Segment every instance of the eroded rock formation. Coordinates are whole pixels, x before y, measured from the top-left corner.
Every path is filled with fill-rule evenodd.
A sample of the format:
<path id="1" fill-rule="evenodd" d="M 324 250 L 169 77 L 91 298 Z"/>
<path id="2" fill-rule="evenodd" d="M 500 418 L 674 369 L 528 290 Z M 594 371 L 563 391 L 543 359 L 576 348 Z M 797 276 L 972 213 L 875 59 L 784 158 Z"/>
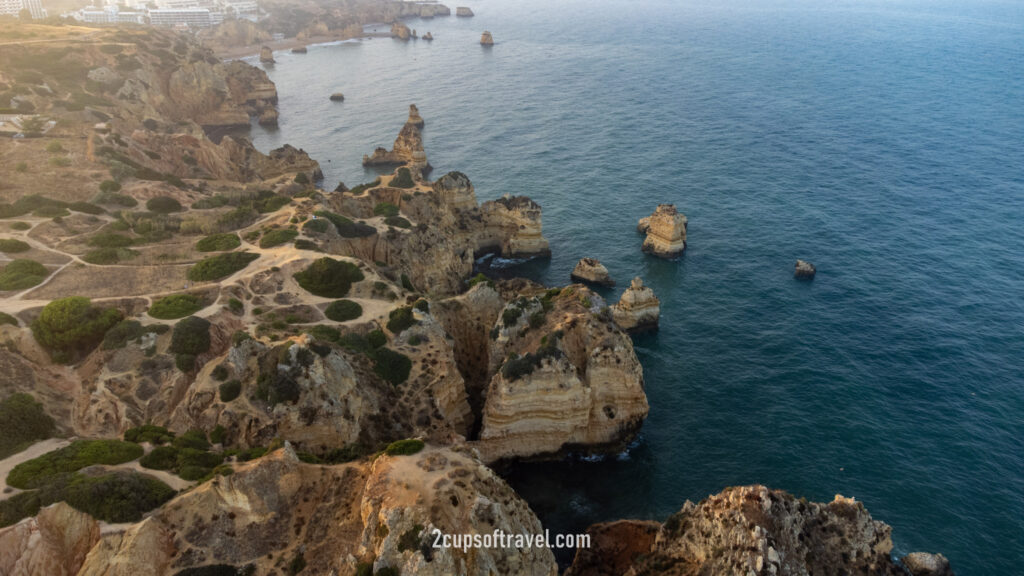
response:
<path id="1" fill-rule="evenodd" d="M 449 172 L 434 182 L 432 186 L 435 192 L 439 194 L 442 202 L 456 209 L 471 209 L 477 207 L 477 200 L 475 194 L 474 188 L 468 177 L 464 174 L 460 172 Z"/>
<path id="2" fill-rule="evenodd" d="M 809 502 L 778 490 L 771 490 L 763 486 L 747 486 L 727 489 L 696 504 L 688 502 L 661 526 L 653 542 L 638 526 L 597 525 L 590 532 L 598 535 L 614 529 L 628 537 L 626 544 L 617 539 L 595 538 L 596 548 L 579 552 L 569 573 L 573 576 L 594 576 L 606 574 L 597 559 L 621 560 L 625 551 L 634 559 L 626 570 L 614 572 L 633 575 L 659 573 L 692 576 L 707 574 L 770 576 L 793 576 L 811 574 L 849 574 L 895 576 L 905 573 L 891 558 L 892 545 L 889 526 L 873 519 L 860 502 L 839 496 L 827 504 Z"/>
<path id="3" fill-rule="evenodd" d="M 73 576 L 77 574 L 90 550 L 100 538 L 100 524 L 86 513 L 76 510 L 65 503 L 60 502 L 42 509 L 34 518 L 27 518 L 11 526 L 0 529 L 0 574 L 7 576 Z"/>
<path id="4" fill-rule="evenodd" d="M 488 31 L 484 31 L 481 37 L 480 44 L 486 46 L 491 46 L 495 43 L 492 34 Z"/>
<path id="5" fill-rule="evenodd" d="M 525 196 L 516 197 L 505 197 L 483 203 L 480 208 L 485 226 L 479 243 L 481 248 L 485 247 L 498 248 L 505 257 L 526 257 L 551 255 L 548 241 L 542 236 L 541 208 L 537 203 Z"/>
<path id="6" fill-rule="evenodd" d="M 363 166 L 404 166 L 413 171 L 416 176 L 420 178 L 431 169 L 424 150 L 421 132 L 424 123 L 414 103 L 410 108 L 409 119 L 403 127 L 395 141 L 391 152 L 382 147 L 376 149 L 372 155 L 363 155 Z"/>
<path id="7" fill-rule="evenodd" d="M 686 216 L 678 212 L 675 206 L 671 204 L 661 204 L 651 216 L 643 218 L 638 222 L 638 231 L 646 234 L 642 247 L 643 252 L 666 258 L 676 257 L 684 251 L 686 246 L 686 233 L 687 221 Z"/>
<path id="8" fill-rule="evenodd" d="M 404 24 L 396 21 L 392 25 L 390 32 L 391 37 L 406 41 L 410 39 L 412 35 L 410 28 Z"/>
<path id="9" fill-rule="evenodd" d="M 612 314 L 615 321 L 622 329 L 631 332 L 643 331 L 657 328 L 660 314 L 660 302 L 651 288 L 644 286 L 641 278 L 635 277 L 632 281 L 630 287 L 624 292 L 619 301 L 612 308 Z"/>
<path id="10" fill-rule="evenodd" d="M 611 278 L 607 269 L 601 262 L 596 259 L 587 257 L 580 259 L 572 271 L 570 277 L 573 281 L 586 282 L 600 285 L 613 286 L 614 282 Z"/>
<path id="11" fill-rule="evenodd" d="M 456 17 L 470 17 L 474 16 L 474 12 L 468 7 L 456 7 Z"/>
<path id="12" fill-rule="evenodd" d="M 269 46 L 265 45 L 261 47 L 260 52 L 259 59 L 261 63 L 274 63 L 275 61 L 272 50 Z"/>
<path id="13" fill-rule="evenodd" d="M 805 278 L 809 279 L 814 277 L 816 273 L 816 269 L 814 265 L 806 261 L 798 259 L 796 262 L 794 276 L 798 278 Z"/>

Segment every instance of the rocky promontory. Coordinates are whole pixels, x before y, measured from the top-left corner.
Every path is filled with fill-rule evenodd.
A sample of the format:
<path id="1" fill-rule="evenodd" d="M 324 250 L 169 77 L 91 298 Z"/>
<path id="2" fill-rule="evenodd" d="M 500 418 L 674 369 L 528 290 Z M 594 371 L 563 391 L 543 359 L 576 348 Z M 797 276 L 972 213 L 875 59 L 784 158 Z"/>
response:
<path id="1" fill-rule="evenodd" d="M 640 219 L 638 223 L 638 231 L 646 235 L 642 248 L 644 252 L 665 258 L 674 258 L 683 252 L 686 247 L 686 234 L 687 220 L 686 216 L 678 212 L 674 204 L 661 204 L 651 216 Z"/>
<path id="2" fill-rule="evenodd" d="M 611 278 L 607 269 L 599 260 L 592 258 L 581 258 L 572 271 L 570 277 L 573 281 L 584 282 L 607 286 L 613 286 L 615 282 Z"/>
<path id="3" fill-rule="evenodd" d="M 363 155 L 363 166 L 404 166 L 410 169 L 418 178 L 431 170 L 424 150 L 421 132 L 424 122 L 415 105 L 411 104 L 408 119 L 395 141 L 391 151 L 381 147 L 377 148 L 372 155 Z"/>
<path id="4" fill-rule="evenodd" d="M 829 503 L 816 503 L 797 498 L 785 492 L 760 486 L 745 486 L 727 489 L 696 504 L 687 501 L 680 511 L 669 517 L 651 537 L 653 527 L 647 522 L 626 521 L 592 526 L 587 531 L 594 535 L 595 547 L 579 550 L 567 576 L 602 576 L 609 573 L 604 567 L 616 566 L 615 574 L 642 574 L 791 576 L 811 574 L 854 574 L 888 576 L 903 576 L 905 570 L 892 559 L 891 527 L 873 519 L 861 503 L 838 495 Z"/>
<path id="5" fill-rule="evenodd" d="M 611 309 L 612 315 L 616 323 L 623 329 L 629 332 L 638 332 L 648 330 L 657 329 L 660 313 L 660 302 L 651 288 L 644 286 L 642 278 L 636 277 L 632 281 L 630 286 L 622 295 L 619 301 Z"/>

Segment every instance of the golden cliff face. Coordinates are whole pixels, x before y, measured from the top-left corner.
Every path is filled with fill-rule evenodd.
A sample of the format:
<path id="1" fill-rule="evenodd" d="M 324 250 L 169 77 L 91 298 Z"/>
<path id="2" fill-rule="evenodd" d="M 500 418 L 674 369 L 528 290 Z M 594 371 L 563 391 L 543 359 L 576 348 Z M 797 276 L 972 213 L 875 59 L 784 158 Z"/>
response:
<path id="1" fill-rule="evenodd" d="M 25 519 L 11 526 L 0 529 L 0 573 L 9 576 L 76 576 L 90 550 L 100 540 L 100 527 L 98 522 L 86 513 L 77 511 L 66 503 L 60 502 L 41 510 L 37 516 Z"/>
<path id="2" fill-rule="evenodd" d="M 510 258 L 521 257 L 544 256 L 550 255 L 549 243 L 542 235 L 541 208 L 536 202 L 524 196 L 506 197 L 483 203 L 480 208 L 485 226 L 481 236 L 480 247 L 497 245 L 502 255 Z"/>
<path id="3" fill-rule="evenodd" d="M 654 294 L 652 289 L 643 285 L 642 279 L 635 277 L 632 281 L 630 287 L 622 295 L 619 301 L 611 309 L 614 320 L 622 329 L 631 332 L 657 329 L 660 313 L 660 302 Z"/>
<path id="4" fill-rule="evenodd" d="M 678 212 L 675 206 L 671 204 L 661 204 L 651 216 L 641 219 L 638 223 L 638 231 L 647 235 L 641 248 L 645 252 L 657 256 L 668 258 L 676 257 L 684 251 L 686 246 L 686 232 L 687 220 L 685 215 Z"/>

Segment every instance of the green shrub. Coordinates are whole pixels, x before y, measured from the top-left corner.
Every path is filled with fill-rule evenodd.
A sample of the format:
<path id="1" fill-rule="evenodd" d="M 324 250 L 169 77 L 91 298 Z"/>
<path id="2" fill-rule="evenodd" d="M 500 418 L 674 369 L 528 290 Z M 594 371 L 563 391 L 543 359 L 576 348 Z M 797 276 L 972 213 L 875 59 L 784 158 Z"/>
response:
<path id="1" fill-rule="evenodd" d="M 225 403 L 230 402 L 239 397 L 242 387 L 240 380 L 235 379 L 224 383 L 219 386 L 219 394 L 221 402 Z"/>
<path id="2" fill-rule="evenodd" d="M 318 211 L 313 214 L 328 220 L 334 225 L 339 235 L 346 238 L 368 237 L 376 234 L 377 232 L 375 228 L 360 222 L 355 222 L 343 216 L 327 211 Z"/>
<path id="3" fill-rule="evenodd" d="M 329 298 L 338 298 L 346 296 L 353 282 L 363 281 L 364 276 L 360 269 L 354 264 L 325 257 L 315 261 L 306 269 L 293 275 L 300 286 L 312 294 Z"/>
<path id="4" fill-rule="evenodd" d="M 355 319 L 362 315 L 362 308 L 358 303 L 348 300 L 338 300 L 328 305 L 325 310 L 325 316 L 329 319 L 338 322 L 343 322 Z"/>
<path id="5" fill-rule="evenodd" d="M 389 186 L 393 187 L 406 189 L 414 187 L 415 183 L 413 180 L 411 172 L 408 168 L 403 167 L 398 169 L 396 176 L 390 181 Z"/>
<path id="6" fill-rule="evenodd" d="M 13 454 L 19 452 L 35 441 L 49 438 L 53 433 L 55 425 L 53 419 L 44 412 L 42 404 L 36 401 L 31 395 L 23 393 L 15 393 L 0 401 L 0 459 L 4 459 Z"/>
<path id="7" fill-rule="evenodd" d="M 16 259 L 7 264 L 0 273 L 0 290 L 21 290 L 33 287 L 44 281 L 49 274 L 49 270 L 44 266 L 36 261 L 25 259 Z"/>
<path id="8" fill-rule="evenodd" d="M 6 325 L 19 326 L 18 320 L 13 316 L 4 312 L 0 312 L 0 325 Z"/>
<path id="9" fill-rule="evenodd" d="M 387 329 L 396 335 L 400 333 L 404 330 L 416 324 L 417 322 L 414 317 L 411 307 L 402 307 L 391 311 L 389 314 L 389 319 L 387 323 Z"/>
<path id="10" fill-rule="evenodd" d="M 139 338 L 147 332 L 139 321 L 127 319 L 121 321 L 110 329 L 104 336 L 101 347 L 105 350 L 112 350 L 124 348 L 128 342 Z"/>
<path id="11" fill-rule="evenodd" d="M 158 446 L 170 442 L 174 439 L 175 434 L 164 427 L 148 424 L 126 430 L 124 434 L 124 440 L 137 443 L 147 442 L 155 446 Z"/>
<path id="12" fill-rule="evenodd" d="M 429 302 L 425 299 L 418 299 L 414 304 L 414 308 L 421 311 L 425 313 L 429 313 L 430 307 Z"/>
<path id="13" fill-rule="evenodd" d="M 259 246 L 263 249 L 271 248 L 294 240 L 298 235 L 298 231 L 289 229 L 275 229 L 264 234 L 260 240 Z"/>
<path id="14" fill-rule="evenodd" d="M 91 351 L 102 341 L 106 333 L 122 319 L 121 312 L 113 308 L 104 308 L 94 307 L 89 299 L 84 297 L 68 297 L 52 301 L 46 305 L 31 327 L 35 339 L 49 352 L 52 359 L 57 362 L 69 362 L 79 356 Z"/>
<path id="15" fill-rule="evenodd" d="M 425 446 L 424 441 L 419 439 L 406 439 L 393 442 L 385 448 L 385 453 L 390 456 L 407 455 L 412 455 L 421 451 Z"/>
<path id="16" fill-rule="evenodd" d="M 222 454 L 211 452 L 207 449 L 187 448 L 179 448 L 178 457 L 178 468 L 181 469 L 190 466 L 202 467 L 210 470 L 221 464 L 224 458 Z"/>
<path id="17" fill-rule="evenodd" d="M 169 500 L 175 495 L 175 491 L 165 484 L 149 476 L 133 472 L 119 472 L 97 477 L 87 477 L 75 474 L 64 492 L 63 497 L 70 505 L 99 519 L 110 523 L 135 522 L 141 520 L 142 514 L 158 507 Z"/>
<path id="18" fill-rule="evenodd" d="M 25 231 L 31 229 L 32 226 L 26 222 L 17 221 L 10 224 L 10 228 L 17 231 Z"/>
<path id="19" fill-rule="evenodd" d="M 206 433 L 202 430 L 198 429 L 192 429 L 174 439 L 173 443 L 174 447 L 180 450 L 189 449 L 199 451 L 204 451 L 210 448 Z"/>
<path id="20" fill-rule="evenodd" d="M 264 447 L 252 447 L 240 451 L 237 455 L 238 461 L 245 462 L 253 460 L 261 457 L 267 453 L 268 449 Z"/>
<path id="21" fill-rule="evenodd" d="M 150 199 L 147 201 L 146 206 L 147 210 L 160 214 L 168 214 L 182 211 L 183 209 L 182 205 L 176 199 L 165 196 L 159 196 Z"/>
<path id="22" fill-rule="evenodd" d="M 123 261 L 132 259 L 138 256 L 138 252 L 127 248 L 100 248 L 91 251 L 82 256 L 83 261 L 96 265 L 111 265 L 119 263 Z"/>
<path id="23" fill-rule="evenodd" d="M 243 269 L 255 260 L 259 258 L 259 254 L 244 252 L 230 252 L 207 258 L 197 263 L 189 269 L 188 278 L 193 281 L 210 281 L 219 280 Z"/>
<path id="24" fill-rule="evenodd" d="M 194 210 L 202 210 L 218 208 L 229 204 L 229 200 L 227 197 L 220 195 L 210 197 L 201 199 L 193 203 L 190 207 Z"/>
<path id="25" fill-rule="evenodd" d="M 19 464 L 12 469 L 7 478 L 7 483 L 17 488 L 26 489 L 39 488 L 57 476 L 70 473 L 95 464 L 114 465 L 132 461 L 143 455 L 143 449 L 138 444 L 116 440 L 78 440 L 67 446 Z"/>
<path id="26" fill-rule="evenodd" d="M 468 286 L 471 288 L 477 284 L 484 282 L 489 285 L 493 285 L 493 282 L 486 276 L 482 273 L 478 273 L 477 275 L 472 278 L 468 281 Z"/>
<path id="27" fill-rule="evenodd" d="M 384 346 L 387 342 L 387 337 L 380 329 L 371 331 L 367 336 L 366 339 L 369 345 L 372 349 L 376 349 Z"/>
<path id="28" fill-rule="evenodd" d="M 131 246 L 136 242 L 130 237 L 125 235 L 112 233 L 100 233 L 91 237 L 87 242 L 88 246 L 111 248 L 127 247 Z"/>
<path id="29" fill-rule="evenodd" d="M 325 233 L 330 225 L 330 222 L 326 219 L 312 219 L 303 224 L 303 230 L 308 233 L 312 232 L 321 233 Z"/>
<path id="30" fill-rule="evenodd" d="M 388 217 L 397 216 L 399 213 L 399 207 L 389 202 L 379 202 L 374 208 L 373 213 L 378 216 L 383 216 Z"/>
<path id="31" fill-rule="evenodd" d="M 541 347 L 535 353 L 528 353 L 522 356 L 514 355 L 503 364 L 500 370 L 504 378 L 509 381 L 513 381 L 530 374 L 541 365 L 542 361 L 547 358 L 557 358 L 563 355 L 557 344 L 562 335 L 561 331 L 557 331 L 543 338 Z"/>
<path id="32" fill-rule="evenodd" d="M 274 195 L 257 201 L 255 208 L 260 213 L 272 213 L 291 203 L 291 199 L 285 196 Z"/>
<path id="33" fill-rule="evenodd" d="M 390 217 L 387 217 L 384 221 L 387 225 L 405 229 L 410 229 L 412 225 L 410 221 L 402 217 L 398 216 L 394 216 Z"/>
<path id="34" fill-rule="evenodd" d="M 89 202 L 79 201 L 70 203 L 68 206 L 70 210 L 82 213 L 94 215 L 104 214 L 106 211 L 102 208 Z"/>
<path id="35" fill-rule="evenodd" d="M 209 330 L 210 322 L 199 317 L 191 316 L 178 322 L 173 329 L 169 351 L 176 354 L 198 355 L 208 351 L 211 343 Z"/>
<path id="36" fill-rule="evenodd" d="M 229 370 L 225 364 L 220 364 L 214 368 L 211 372 L 211 376 L 216 380 L 222 382 L 226 380 L 229 374 Z"/>
<path id="37" fill-rule="evenodd" d="M 374 372 L 382 378 L 392 384 L 397 386 L 407 380 L 411 370 L 412 364 L 410 359 L 404 355 L 387 348 L 382 347 L 373 351 L 371 355 L 374 362 Z"/>
<path id="38" fill-rule="evenodd" d="M 211 442 L 214 444 L 223 444 L 225 439 L 226 431 L 224 427 L 218 424 L 210 433 L 209 437 Z"/>
<path id="39" fill-rule="evenodd" d="M 241 301 L 236 298 L 230 298 L 228 302 L 228 307 L 231 312 L 240 315 L 244 312 L 244 305 Z"/>
<path id="40" fill-rule="evenodd" d="M 0 239 L 0 252 L 7 253 L 7 254 L 24 252 L 30 250 L 31 246 L 27 243 L 23 241 L 14 239 L 8 239 Z"/>
<path id="41" fill-rule="evenodd" d="M 145 468 L 156 470 L 172 470 L 177 466 L 178 450 L 172 446 L 158 446 L 145 455 L 140 460 L 140 465 Z"/>
<path id="42" fill-rule="evenodd" d="M 134 198 L 128 195 L 111 192 L 102 192 L 93 198 L 93 203 L 102 204 L 114 205 L 127 208 L 132 208 L 138 205 L 138 201 Z"/>
<path id="43" fill-rule="evenodd" d="M 113 180 L 104 180 L 99 186 L 100 191 L 104 193 L 119 192 L 122 188 L 121 184 Z"/>
<path id="44" fill-rule="evenodd" d="M 516 323 L 521 316 L 523 312 L 521 308 L 512 306 L 504 310 L 502 314 L 502 322 L 505 327 L 510 327 L 516 324 Z"/>
<path id="45" fill-rule="evenodd" d="M 305 250 L 317 252 L 323 252 L 319 245 L 312 241 L 305 239 L 299 239 L 294 242 L 294 248 L 301 250 Z"/>
<path id="46" fill-rule="evenodd" d="M 191 294 L 176 294 L 164 297 L 157 300 L 153 303 L 148 312 L 151 317 L 166 320 L 182 318 L 190 315 L 200 310 L 204 307 L 203 303 L 199 297 Z"/>
<path id="47" fill-rule="evenodd" d="M 339 330 L 330 326 L 320 325 L 312 326 L 307 332 L 316 339 L 331 342 L 338 342 L 341 336 Z"/>
<path id="48" fill-rule="evenodd" d="M 49 143 L 46 147 L 46 152 L 53 154 L 66 152 L 65 151 L 60 142 L 54 141 Z"/>
<path id="49" fill-rule="evenodd" d="M 309 177 L 305 173 L 301 172 L 294 177 L 294 182 L 298 184 L 305 185 L 310 183 Z"/>
<path id="50" fill-rule="evenodd" d="M 203 252 L 214 252 L 212 251 L 222 252 L 232 250 L 240 246 L 242 242 L 236 233 L 221 233 L 208 236 L 198 241 L 196 245 L 197 250 Z"/>
<path id="51" fill-rule="evenodd" d="M 30 491 L 13 495 L 5 500 L 0 500 L 0 528 L 6 527 L 12 525 L 25 518 L 37 515 L 42 506 L 42 502 L 38 491 Z"/>

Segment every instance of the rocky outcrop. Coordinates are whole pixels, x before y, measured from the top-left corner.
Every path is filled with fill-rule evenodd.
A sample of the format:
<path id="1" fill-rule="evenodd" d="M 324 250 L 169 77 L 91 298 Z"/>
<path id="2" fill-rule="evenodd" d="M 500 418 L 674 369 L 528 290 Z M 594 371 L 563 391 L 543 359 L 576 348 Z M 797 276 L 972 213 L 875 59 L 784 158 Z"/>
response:
<path id="1" fill-rule="evenodd" d="M 449 172 L 434 182 L 432 186 L 434 190 L 440 197 L 441 201 L 455 209 L 471 209 L 477 207 L 477 202 L 473 186 L 468 177 L 464 174 L 460 172 Z"/>
<path id="2" fill-rule="evenodd" d="M 657 329 L 660 313 L 660 303 L 651 288 L 644 286 L 641 278 L 635 277 L 632 281 L 630 287 L 624 292 L 619 301 L 611 309 L 614 320 L 622 329 L 628 332 L 638 332 L 648 330 Z"/>
<path id="3" fill-rule="evenodd" d="M 468 7 L 456 7 L 456 17 L 470 17 L 474 16 L 474 12 Z"/>
<path id="4" fill-rule="evenodd" d="M 651 216 L 641 219 L 638 224 L 638 231 L 647 234 L 642 246 L 643 251 L 650 254 L 666 258 L 673 258 L 679 255 L 685 250 L 687 221 L 686 216 L 678 212 L 675 206 L 671 204 L 661 204 Z"/>
<path id="5" fill-rule="evenodd" d="M 292 53 L 299 54 L 306 54 L 308 53 L 308 49 L 304 46 L 299 46 L 301 47 L 296 47 L 291 50 Z"/>
<path id="6" fill-rule="evenodd" d="M 816 267 L 809 262 L 798 259 L 796 262 L 794 276 L 797 278 L 803 278 L 810 279 L 814 277 L 816 273 Z"/>
<path id="7" fill-rule="evenodd" d="M 494 45 L 494 40 L 492 34 L 488 31 L 484 31 L 481 37 L 480 44 L 486 46 L 490 46 Z"/>
<path id="8" fill-rule="evenodd" d="M 633 574 L 668 573 L 686 576 L 708 574 L 770 576 L 793 576 L 809 574 L 856 574 L 886 576 L 902 575 L 903 571 L 891 558 L 891 528 L 882 522 L 873 520 L 862 504 L 852 499 L 838 496 L 828 504 L 808 502 L 784 492 L 760 486 L 748 486 L 727 489 L 696 504 L 688 502 L 662 525 L 651 547 L 637 555 L 628 569 L 617 573 Z M 593 567 L 593 557 L 619 557 L 612 548 L 604 547 L 580 552 L 568 574 L 575 576 L 590 576 L 604 573 Z M 649 540 L 640 540 L 630 552 L 635 553 Z M 610 547 L 622 547 L 618 541 L 607 541 Z"/>
<path id="9" fill-rule="evenodd" d="M 607 269 L 603 264 L 596 259 L 590 258 L 581 258 L 572 271 L 570 277 L 573 281 L 584 282 L 607 286 L 613 286 L 614 282 L 611 278 Z"/>
<path id="10" fill-rule="evenodd" d="M 935 554 L 916 552 L 907 555 L 901 559 L 901 563 L 909 572 L 913 576 L 955 576 L 948 560 L 941 554 Z"/>
<path id="11" fill-rule="evenodd" d="M 395 141 L 391 151 L 381 148 L 377 148 L 372 155 L 363 155 L 363 166 L 406 166 L 419 178 L 431 169 L 424 150 L 421 132 L 424 123 L 414 103 L 410 108 L 409 118 L 403 127 Z"/>
<path id="12" fill-rule="evenodd" d="M 589 547 L 578 547 L 572 564 L 562 576 L 620 576 L 626 573 L 641 555 L 649 553 L 662 526 L 658 521 L 620 520 L 611 522 L 592 525 L 585 530 L 591 539 Z"/>
<path id="13" fill-rule="evenodd" d="M 339 92 L 336 92 L 331 94 L 332 95 L 328 98 L 332 101 L 339 102 L 344 101 L 344 97 L 343 93 Z"/>
<path id="14" fill-rule="evenodd" d="M 427 31 L 422 37 L 422 39 L 427 41 L 431 41 L 434 39 L 431 32 Z"/>
<path id="15" fill-rule="evenodd" d="M 535 297 L 520 297 L 508 304 L 492 331 L 490 358 L 492 375 L 483 409 L 482 427 L 477 447 L 486 462 L 511 458 L 549 456 L 571 449 L 590 451 L 618 450 L 632 439 L 648 413 L 642 370 L 630 340 L 601 310 L 604 304 L 599 296 L 580 284 Z"/>
<path id="16" fill-rule="evenodd" d="M 449 534 L 493 533 L 495 529 L 514 534 L 542 534 L 542 526 L 524 501 L 502 480 L 467 451 L 429 447 L 412 456 L 381 456 L 372 460 L 334 466 L 311 465 L 300 462 L 292 448 L 288 446 L 254 462 L 238 466 L 234 475 L 216 478 L 169 502 L 146 520 L 121 532 L 108 533 L 88 557 L 82 574 L 126 574 L 124 567 L 137 566 L 137 574 L 166 574 L 209 565 L 252 566 L 257 574 L 279 573 L 279 566 L 293 564 L 298 557 L 309 574 L 353 574 L 367 566 L 372 574 L 390 568 L 401 574 L 464 574 L 468 575 L 515 574 L 557 575 L 557 567 L 549 548 L 524 548 L 433 549 L 433 530 Z"/>
<path id="17" fill-rule="evenodd" d="M 260 114 L 257 121 L 261 126 L 277 126 L 279 115 L 276 109 L 267 109 Z"/>
<path id="18" fill-rule="evenodd" d="M 484 229 L 478 242 L 477 252 L 497 248 L 504 257 L 519 257 L 550 256 L 549 242 L 542 236 L 541 206 L 526 196 L 506 197 L 483 203 L 480 208 L 484 223 Z"/>
<path id="19" fill-rule="evenodd" d="M 410 39 L 412 35 L 410 28 L 404 24 L 396 21 L 392 25 L 390 32 L 391 37 L 401 40 L 406 41 Z"/>
<path id="20" fill-rule="evenodd" d="M 25 519 L 11 526 L 0 529 L 0 573 L 9 576 L 73 576 L 77 574 L 90 550 L 100 538 L 100 524 L 89 515 L 74 509 L 62 501 L 41 510 L 36 517 Z"/>
<path id="21" fill-rule="evenodd" d="M 260 62 L 266 64 L 275 62 L 272 49 L 268 45 L 263 45 L 260 50 L 259 58 Z"/>

